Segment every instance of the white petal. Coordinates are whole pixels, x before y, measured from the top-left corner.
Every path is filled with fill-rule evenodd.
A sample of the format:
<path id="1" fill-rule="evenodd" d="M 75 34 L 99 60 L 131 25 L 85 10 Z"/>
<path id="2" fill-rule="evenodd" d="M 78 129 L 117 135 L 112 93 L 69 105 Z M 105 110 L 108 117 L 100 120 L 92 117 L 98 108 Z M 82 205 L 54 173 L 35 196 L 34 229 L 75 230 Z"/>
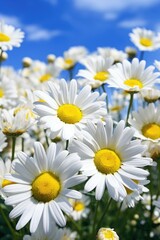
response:
<path id="1" fill-rule="evenodd" d="M 66 220 L 60 208 L 56 202 L 54 201 L 50 201 L 49 206 L 49 208 L 50 212 L 53 217 L 55 221 L 59 226 L 64 227 L 66 224 Z"/>
<path id="2" fill-rule="evenodd" d="M 43 211 L 44 207 L 44 203 L 40 202 L 36 204 L 32 219 L 31 218 L 30 227 L 30 232 L 33 233 L 36 231 L 40 221 Z"/>
<path id="3" fill-rule="evenodd" d="M 47 162 L 48 162 L 46 154 L 44 148 L 40 142 L 35 142 L 34 145 L 34 154 L 37 161 L 37 163 L 41 171 L 45 171 L 47 168 Z"/>

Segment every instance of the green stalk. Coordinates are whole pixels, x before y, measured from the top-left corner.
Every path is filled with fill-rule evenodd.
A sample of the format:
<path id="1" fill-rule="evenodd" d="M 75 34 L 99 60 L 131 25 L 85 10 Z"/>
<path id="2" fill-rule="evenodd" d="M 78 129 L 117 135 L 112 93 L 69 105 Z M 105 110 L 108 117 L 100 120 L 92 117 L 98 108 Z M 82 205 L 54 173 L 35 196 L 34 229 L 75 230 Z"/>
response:
<path id="1" fill-rule="evenodd" d="M 126 126 L 128 126 L 128 121 L 131 109 L 132 108 L 133 100 L 134 93 L 130 93 L 130 100 L 128 109 L 127 113 L 126 122 Z"/>
<path id="2" fill-rule="evenodd" d="M 108 95 L 105 88 L 105 87 L 103 83 L 101 86 L 104 93 L 106 93 L 106 104 L 107 112 L 109 113 L 108 99 Z"/>
<path id="3" fill-rule="evenodd" d="M 16 141 L 16 137 L 14 135 L 12 138 L 12 154 L 11 161 L 15 160 L 14 159 L 15 151 Z"/>
<path id="4" fill-rule="evenodd" d="M 92 233 L 91 236 L 92 236 L 91 239 L 94 239 L 96 232 L 95 234 L 96 226 L 96 222 L 98 209 L 99 205 L 99 201 L 97 201 L 96 204 L 94 216 L 93 223 Z"/>

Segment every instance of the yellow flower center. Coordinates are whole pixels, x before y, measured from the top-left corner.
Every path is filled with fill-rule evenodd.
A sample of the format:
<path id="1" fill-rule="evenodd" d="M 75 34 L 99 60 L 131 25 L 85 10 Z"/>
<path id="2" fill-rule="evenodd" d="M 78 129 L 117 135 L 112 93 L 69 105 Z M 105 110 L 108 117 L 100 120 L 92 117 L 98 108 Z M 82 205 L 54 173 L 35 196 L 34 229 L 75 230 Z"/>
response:
<path id="1" fill-rule="evenodd" d="M 121 161 L 118 155 L 113 151 L 109 149 L 102 149 L 97 152 L 96 153 L 94 158 L 94 162 L 98 171 L 99 171 L 104 174 L 109 174 L 114 173 L 119 169 L 121 165 Z"/>
<path id="2" fill-rule="evenodd" d="M 58 108 L 57 115 L 61 121 L 62 121 L 69 124 L 74 124 L 78 122 L 82 119 L 82 113 L 80 109 L 76 106 L 72 104 L 64 104 L 62 105 Z"/>
<path id="3" fill-rule="evenodd" d="M 48 202 L 54 199 L 58 196 L 59 193 L 61 188 L 61 184 L 59 178 L 54 174 L 50 172 L 45 172 L 41 174 L 32 182 L 32 192 L 34 197 L 37 201 L 44 202 Z"/>
<path id="4" fill-rule="evenodd" d="M 98 80 L 103 82 L 104 81 L 108 79 L 109 75 L 110 74 L 106 71 L 101 71 L 103 72 L 97 72 L 95 76 L 94 77 L 95 80 Z"/>
<path id="5" fill-rule="evenodd" d="M 76 211 L 80 211 L 84 210 L 85 207 L 83 203 L 84 202 L 76 201 L 73 207 L 74 210 Z"/>
<path id="6" fill-rule="evenodd" d="M 141 89 L 143 86 L 142 82 L 140 80 L 133 78 L 127 80 L 126 81 L 125 79 L 124 84 L 130 87 L 134 87 L 137 86 Z"/>
<path id="7" fill-rule="evenodd" d="M 119 111 L 122 110 L 123 106 L 117 106 L 119 105 L 112 107 L 109 109 L 113 112 Z"/>
<path id="8" fill-rule="evenodd" d="M 0 88 L 0 97 L 1 99 L 4 95 L 4 92 L 2 88 Z"/>
<path id="9" fill-rule="evenodd" d="M 106 229 L 105 228 L 102 232 L 105 238 L 105 239 L 114 240 L 114 233 L 110 230 Z"/>
<path id="10" fill-rule="evenodd" d="M 8 185 L 15 184 L 15 183 L 9 180 L 5 179 L 2 181 L 2 188 Z"/>
<path id="11" fill-rule="evenodd" d="M 148 138 L 150 138 L 154 140 L 160 138 L 160 125 L 159 125 L 155 123 L 150 123 L 148 124 L 144 126 L 143 125 L 142 131 L 143 135 Z"/>
<path id="12" fill-rule="evenodd" d="M 0 33 L 0 42 L 6 42 L 10 41 L 10 37 L 9 37 L 6 35 L 2 33 Z"/>
<path id="13" fill-rule="evenodd" d="M 146 47 L 149 47 L 153 45 L 153 43 L 151 39 L 147 38 L 143 37 L 145 38 L 141 38 L 140 40 L 140 44 Z"/>
<path id="14" fill-rule="evenodd" d="M 68 58 L 67 58 L 65 59 L 64 60 L 64 64 L 63 68 L 67 70 L 67 69 L 71 69 L 75 64 L 75 63 L 72 59 Z"/>
<path id="15" fill-rule="evenodd" d="M 41 76 L 39 80 L 42 84 L 43 83 L 49 80 L 52 76 L 51 74 L 45 74 Z"/>

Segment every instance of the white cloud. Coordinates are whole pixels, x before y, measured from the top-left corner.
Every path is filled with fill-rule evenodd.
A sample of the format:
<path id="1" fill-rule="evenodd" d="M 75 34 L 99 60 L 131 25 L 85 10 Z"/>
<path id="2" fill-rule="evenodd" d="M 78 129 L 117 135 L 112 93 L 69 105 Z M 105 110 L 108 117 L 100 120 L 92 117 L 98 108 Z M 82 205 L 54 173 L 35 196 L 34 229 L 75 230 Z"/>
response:
<path id="1" fill-rule="evenodd" d="M 29 25 L 25 27 L 26 33 L 28 40 L 33 41 L 46 40 L 50 40 L 52 38 L 57 36 L 61 34 L 62 33 L 58 30 L 50 30 L 42 28 L 36 25 Z"/>
<path id="2" fill-rule="evenodd" d="M 16 27 L 22 27 L 22 24 L 18 18 L 14 16 L 4 15 L 6 14 L 0 14 L 0 20 L 4 21 L 6 24 L 12 25 Z"/>
<path id="3" fill-rule="evenodd" d="M 130 19 L 122 21 L 118 24 L 119 27 L 126 28 L 142 27 L 143 27 L 147 25 L 147 23 L 144 19 L 140 19 L 136 18 L 138 19 Z"/>
<path id="4" fill-rule="evenodd" d="M 17 17 L 13 16 L 6 15 L 4 14 L 0 14 L 0 22 L 1 20 L 3 21 L 7 24 L 12 25 L 16 28 L 18 27 L 22 29 L 26 34 L 26 40 L 33 41 L 49 40 L 61 34 L 62 34 L 62 32 L 58 30 L 50 30 L 37 25 L 31 25 L 23 24 Z M 54 0 L 50 0 L 52 1 Z"/>
<path id="5" fill-rule="evenodd" d="M 156 4 L 157 3 L 159 3 L 159 0 L 71 0 L 73 1 L 76 8 L 84 10 L 88 10 L 98 12 L 104 12 L 102 13 L 111 12 L 120 12 L 124 10 L 129 9 L 146 8 Z"/>
<path id="6" fill-rule="evenodd" d="M 116 17 L 118 17 L 116 13 L 107 13 L 104 15 L 104 19 L 107 20 L 114 20 L 118 18 Z"/>

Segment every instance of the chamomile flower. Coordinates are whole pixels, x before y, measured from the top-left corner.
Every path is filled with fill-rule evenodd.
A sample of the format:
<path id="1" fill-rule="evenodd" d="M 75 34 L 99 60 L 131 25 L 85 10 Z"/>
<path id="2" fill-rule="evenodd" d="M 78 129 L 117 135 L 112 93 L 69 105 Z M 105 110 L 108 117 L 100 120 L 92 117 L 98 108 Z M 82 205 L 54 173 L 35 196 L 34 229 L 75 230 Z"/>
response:
<path id="1" fill-rule="evenodd" d="M 147 89 L 143 89 L 140 93 L 143 99 L 148 103 L 156 102 L 156 101 L 160 99 L 160 90 L 154 88 L 151 88 Z"/>
<path id="2" fill-rule="evenodd" d="M 137 111 L 132 112 L 132 118 L 130 118 L 129 122 L 135 130 L 135 136 L 141 139 L 156 142 L 160 140 L 160 117 L 159 119 L 160 106 L 156 107 L 155 106 L 152 102 L 151 104 L 144 108 L 140 107 Z"/>
<path id="3" fill-rule="evenodd" d="M 7 145 L 6 139 L 7 141 L 6 137 L 2 132 L 1 130 L 0 133 L 0 152 L 4 151 L 3 150 Z"/>
<path id="4" fill-rule="evenodd" d="M 127 54 L 124 52 L 120 50 L 118 50 L 115 48 L 106 48 L 98 47 L 98 53 L 105 58 L 106 58 L 110 57 L 114 59 L 114 63 L 121 62 L 125 59 L 127 59 Z"/>
<path id="5" fill-rule="evenodd" d="M 142 153 L 143 153 L 146 147 L 138 140 L 131 140 L 134 134 L 134 130 L 128 127 L 124 129 L 125 123 L 123 120 L 118 123 L 114 131 L 113 130 L 113 122 L 111 118 L 107 118 L 105 125 L 100 121 L 97 124 L 97 126 L 90 122 L 88 126 L 87 131 L 84 136 L 83 142 L 74 139 L 70 147 L 71 151 L 76 151 L 81 157 L 83 166 L 82 166 L 81 170 L 84 175 L 90 177 L 85 185 L 85 190 L 89 192 L 95 189 L 95 197 L 98 201 L 101 199 L 106 187 L 110 196 L 110 197 L 117 201 L 120 199 L 124 199 L 127 195 L 126 187 L 129 189 L 134 190 L 138 189 L 138 185 L 131 179 L 140 180 L 144 180 L 149 173 L 145 170 L 141 168 L 147 165 L 150 165 L 152 161 L 150 158 L 146 158 L 142 157 Z"/>
<path id="6" fill-rule="evenodd" d="M 123 210 L 129 207 L 130 208 L 134 208 L 137 202 L 141 200 L 142 199 L 144 198 L 140 195 L 143 193 L 149 192 L 149 190 L 145 185 L 149 183 L 149 180 L 141 180 L 139 181 L 135 181 L 138 185 L 138 189 L 135 191 L 129 190 L 131 189 L 126 188 L 127 194 L 127 195 L 123 200 L 122 206 L 121 209 Z"/>
<path id="7" fill-rule="evenodd" d="M 44 127 L 50 129 L 52 133 L 51 138 L 54 138 L 59 135 L 63 140 L 68 140 L 72 138 L 77 134 L 80 134 L 81 129 L 85 127 L 87 121 L 90 120 L 95 121 L 101 118 L 106 115 L 105 101 L 98 100 L 99 95 L 97 92 L 91 93 L 91 88 L 88 86 L 82 88 L 80 92 L 78 92 L 76 80 L 72 80 L 69 84 L 64 80 L 62 79 L 59 84 L 58 88 L 54 83 L 50 82 L 48 83 L 49 91 L 44 92 L 40 91 L 35 92 L 36 96 L 45 101 L 43 102 L 35 102 L 35 111 L 40 117 L 40 122 L 44 123 Z"/>
<path id="8" fill-rule="evenodd" d="M 136 58 L 134 58 L 131 63 L 127 60 L 125 60 L 121 63 L 117 63 L 116 65 L 109 69 L 110 77 L 108 81 L 109 86 L 112 87 L 123 89 L 128 92 L 133 93 L 135 93 L 141 91 L 142 89 L 150 87 L 154 85 L 160 75 L 160 73 L 156 72 L 153 72 L 155 68 L 152 66 L 145 68 L 146 64 L 146 61 L 142 60 L 143 61 L 140 61 Z"/>
<path id="9" fill-rule="evenodd" d="M 107 81 L 109 78 L 109 74 L 108 70 L 112 65 L 114 60 L 112 59 L 114 58 L 104 58 L 101 56 L 90 56 L 82 61 L 82 63 L 86 68 L 86 70 L 79 70 L 77 76 L 86 79 L 86 84 L 88 84 L 93 88 L 97 88 L 103 84 L 107 83 Z"/>
<path id="10" fill-rule="evenodd" d="M 8 110 L 8 111 L 4 109 L 2 110 L 1 121 L 2 133 L 8 136 L 19 136 L 24 133 L 35 123 L 35 119 L 30 115 L 31 111 L 27 109 L 23 108 L 19 109 L 14 109 Z"/>
<path id="11" fill-rule="evenodd" d="M 100 228 L 97 234 L 97 240 L 119 240 L 119 236 L 117 234 L 114 230 L 115 229 L 107 228 Z"/>
<path id="12" fill-rule="evenodd" d="M 90 202 L 90 198 L 87 196 L 83 194 L 81 199 L 79 200 L 70 199 L 69 201 L 71 204 L 73 208 L 73 210 L 70 214 L 71 217 L 76 221 L 81 220 L 79 219 L 86 218 L 88 215 L 90 210 L 89 209 L 87 206 L 88 206 Z"/>
<path id="13" fill-rule="evenodd" d="M 129 34 L 130 38 L 130 39 L 135 45 L 139 50 L 144 51 L 152 51 L 157 49 L 160 48 L 160 36 L 158 35 L 154 32 L 150 30 L 143 28 L 135 28 L 131 31 L 133 32 Z"/>
<path id="14" fill-rule="evenodd" d="M 8 50 L 12 50 L 13 47 L 19 47 L 21 43 L 22 42 L 24 37 L 24 33 L 19 29 L 15 29 L 12 25 L 8 25 L 6 24 L 2 21 L 0 21 L 0 48 L 4 51 Z"/>
<path id="15" fill-rule="evenodd" d="M 67 199 L 69 198 L 80 199 L 82 194 L 77 191 L 70 188 L 82 182 L 86 179 L 84 176 L 78 175 L 81 165 L 80 158 L 76 153 L 70 154 L 66 150 L 64 151 L 59 150 L 54 143 L 51 143 L 46 153 L 41 143 L 35 141 L 34 146 L 34 157 L 30 157 L 23 152 L 17 153 L 18 160 L 14 160 L 13 169 L 15 174 L 4 176 L 9 180 L 16 183 L 5 187 L 4 189 L 6 193 L 11 194 L 5 201 L 6 205 L 10 205 L 14 206 L 13 210 L 10 213 L 10 218 L 15 218 L 21 216 L 16 226 L 17 231 L 22 228 L 30 221 L 30 232 L 33 233 L 37 230 L 41 219 L 43 222 L 43 230 L 46 235 L 51 227 L 52 221 L 55 221 L 58 225 L 62 227 L 66 225 L 66 220 L 62 212 L 63 211 L 68 214 L 73 210 Z"/>
<path id="16" fill-rule="evenodd" d="M 5 179 L 5 175 L 9 173 L 11 173 L 12 167 L 12 163 L 10 159 L 8 157 L 6 160 L 2 160 L 0 157 L 0 196 L 4 199 L 6 198 L 6 194 L 4 193 L 3 188 L 8 185 L 14 183 L 10 181 L 9 180 Z"/>

